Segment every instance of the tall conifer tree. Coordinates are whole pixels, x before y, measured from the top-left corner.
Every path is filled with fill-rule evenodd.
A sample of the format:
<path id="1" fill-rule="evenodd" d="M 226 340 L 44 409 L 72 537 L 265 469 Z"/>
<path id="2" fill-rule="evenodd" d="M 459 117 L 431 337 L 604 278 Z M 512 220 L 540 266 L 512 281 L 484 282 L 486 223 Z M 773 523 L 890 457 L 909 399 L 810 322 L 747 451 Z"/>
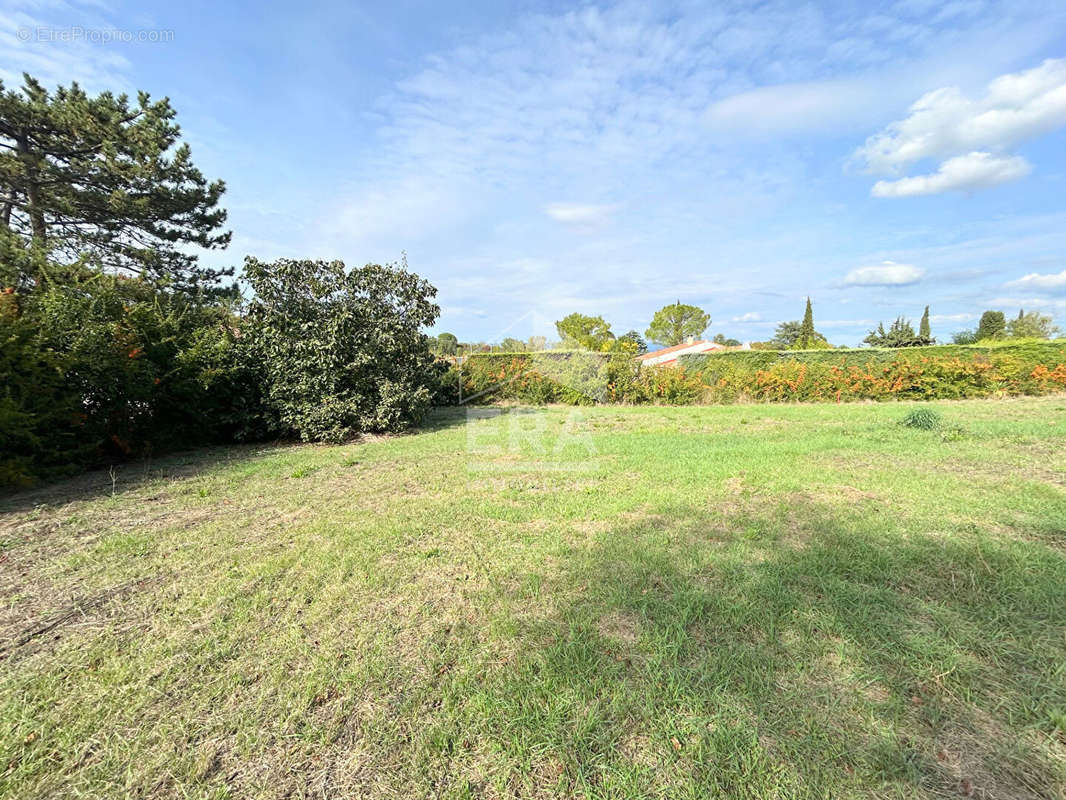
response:
<path id="1" fill-rule="evenodd" d="M 918 335 L 919 339 L 923 340 L 923 344 L 932 344 L 933 340 L 931 334 L 931 330 L 929 316 L 929 306 L 927 305 L 924 310 L 920 323 Z"/>
<path id="2" fill-rule="evenodd" d="M 816 336 L 813 319 L 813 312 L 810 298 L 808 297 L 806 303 L 806 307 L 801 326 L 799 341 L 799 346 L 804 349 L 809 349 Z"/>
<path id="3" fill-rule="evenodd" d="M 91 97 L 75 83 L 50 92 L 28 74 L 20 91 L 6 90 L 0 81 L 0 231 L 60 263 L 74 263 L 84 259 L 95 266 L 140 274 L 181 287 L 212 282 L 227 272 L 200 268 L 189 246 L 211 249 L 228 246 L 231 234 L 223 229 L 227 213 L 218 205 L 225 188 L 222 181 L 209 182 L 192 163 L 189 146 L 179 141 L 180 130 L 168 98 L 153 102 L 148 94 L 140 91 L 136 100 L 106 92 Z"/>

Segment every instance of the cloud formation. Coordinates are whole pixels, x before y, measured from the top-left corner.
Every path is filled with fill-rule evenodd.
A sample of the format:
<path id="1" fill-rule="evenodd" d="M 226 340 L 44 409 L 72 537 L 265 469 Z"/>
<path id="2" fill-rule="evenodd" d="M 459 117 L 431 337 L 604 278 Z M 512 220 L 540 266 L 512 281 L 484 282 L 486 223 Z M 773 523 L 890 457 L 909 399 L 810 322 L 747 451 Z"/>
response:
<path id="1" fill-rule="evenodd" d="M 845 276 L 844 284 L 848 286 L 882 287 L 911 285 L 920 281 L 924 274 L 923 270 L 913 265 L 907 264 L 900 264 L 890 261 L 885 261 L 881 264 L 877 265 L 859 267 L 851 271 Z"/>
<path id="2" fill-rule="evenodd" d="M 906 0 L 883 4 L 726 0 L 712 5 L 611 0 L 573 7 L 498 3 L 488 15 L 455 3 L 433 4 L 413 30 L 389 3 L 354 11 L 334 0 L 329 28 L 306 37 L 298 9 L 253 27 L 223 4 L 207 5 L 195 20 L 163 15 L 177 36 L 165 46 L 20 41 L 20 26 L 107 28 L 150 25 L 159 0 L 148 0 L 136 14 L 102 0 L 0 0 L 0 75 L 13 88 L 23 67 L 51 84 L 76 78 L 92 90 L 141 88 L 172 96 L 197 161 L 207 174 L 228 179 L 227 202 L 237 235 L 229 252 L 205 254 L 205 263 L 228 267 L 245 253 L 385 262 L 406 251 L 412 268 L 436 284 L 444 311 L 441 326 L 469 339 L 497 336 L 532 307 L 551 322 L 573 311 L 606 315 L 616 331 L 645 328 L 654 309 L 679 298 L 706 308 L 729 335 L 772 328 L 776 320 L 798 318 L 809 293 L 838 340 L 856 342 L 876 319 L 931 304 L 937 313 L 979 312 L 993 293 L 1066 297 L 1047 288 L 1005 289 L 1002 284 L 1031 270 L 1049 271 L 1066 247 L 1066 213 L 1059 211 L 1064 159 L 1053 146 L 1024 152 L 1046 179 L 1033 182 L 1026 204 L 1004 213 L 995 192 L 958 202 L 947 195 L 918 204 L 851 197 L 855 179 L 840 172 L 840 161 L 929 90 L 958 84 L 967 104 L 983 103 L 989 82 L 1019 66 L 1037 67 L 1033 52 L 1060 55 L 1066 12 L 1062 0 Z M 868 179 L 935 178 L 940 163 L 979 152 L 1001 161 L 1017 155 L 1004 136 L 989 144 L 948 138 L 952 145 Z M 1010 106 L 1035 114 L 1036 122 L 1011 128 L 1027 135 L 1048 123 L 1048 91 L 1025 94 L 1006 86 Z M 263 127 L 253 108 L 272 108 L 285 115 L 288 125 Z M 252 57 L 267 35 L 280 53 L 269 65 Z M 921 264 L 928 277 L 908 286 L 903 264 Z M 987 182 L 1004 175 L 986 160 L 971 165 Z M 866 263 L 874 266 L 846 286 L 842 276 Z M 912 194 L 914 182 L 885 191 Z M 300 124 L 313 109 L 316 125 Z M 887 255 L 900 264 L 876 264 Z"/>
<path id="3" fill-rule="evenodd" d="M 549 217 L 564 224 L 575 227 L 599 227 L 610 221 L 611 215 L 616 209 L 615 205 L 560 203 L 555 203 L 547 206 L 545 210 Z"/>
<path id="4" fill-rule="evenodd" d="M 908 116 L 870 137 L 855 154 L 870 173 L 896 175 L 908 166 L 929 158 L 946 158 L 936 173 L 893 181 L 878 181 L 871 192 L 879 198 L 933 194 L 950 190 L 984 188 L 1020 178 L 1031 170 L 1023 158 L 1004 154 L 1007 149 L 1019 143 L 1066 125 L 1066 59 L 1048 59 L 1035 68 L 998 77 L 989 83 L 985 95 L 977 100 L 967 98 L 958 87 L 945 87 L 925 94 L 910 107 Z"/>
<path id="5" fill-rule="evenodd" d="M 875 183 L 871 191 L 872 196 L 884 198 L 932 195 L 948 191 L 971 191 L 994 186 L 1024 177 L 1031 171 L 1031 165 L 1021 156 L 999 157 L 987 152 L 972 152 L 965 155 L 953 157 L 942 163 L 935 173 L 898 179 L 893 181 L 881 180 Z"/>
<path id="6" fill-rule="evenodd" d="M 1066 298 L 1050 299 L 1046 297 L 1030 296 L 1000 296 L 991 298 L 988 302 L 988 306 L 996 306 L 1009 308 L 1013 307 L 1030 311 L 1034 310 L 1053 314 L 1066 309 Z"/>
<path id="7" fill-rule="evenodd" d="M 745 135 L 805 132 L 815 132 L 851 124 L 857 116 L 865 116 L 876 104 L 869 89 L 868 82 L 860 79 L 780 84 L 760 87 L 732 95 L 710 105 L 704 114 L 704 121 L 711 129 L 731 133 L 741 132 Z"/>
<path id="8" fill-rule="evenodd" d="M 115 26 L 108 17 L 106 5 L 99 3 L 80 3 L 63 0 L 51 0 L 40 3 L 0 4 L 0 77 L 9 89 L 22 86 L 22 73 L 26 72 L 38 79 L 48 88 L 76 81 L 91 91 L 111 90 L 116 91 L 130 90 L 129 74 L 133 64 L 115 47 L 82 39 L 63 40 L 57 43 L 49 40 L 48 36 L 52 31 L 69 32 L 71 19 L 79 19 L 81 29 L 112 30 Z"/>
<path id="9" fill-rule="evenodd" d="M 1056 274 L 1030 273 L 1017 280 L 1009 281 L 1005 285 L 1009 287 L 1025 289 L 1035 291 L 1044 291 L 1052 293 L 1066 292 L 1066 269 Z"/>

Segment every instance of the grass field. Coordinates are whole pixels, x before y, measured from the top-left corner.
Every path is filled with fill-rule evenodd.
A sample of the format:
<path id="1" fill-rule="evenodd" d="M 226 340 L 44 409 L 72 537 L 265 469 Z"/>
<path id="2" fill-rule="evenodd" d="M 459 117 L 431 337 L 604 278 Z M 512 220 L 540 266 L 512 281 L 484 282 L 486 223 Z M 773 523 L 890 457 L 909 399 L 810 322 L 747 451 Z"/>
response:
<path id="1" fill-rule="evenodd" d="M 337 447 L 295 446 L 230 448 L 123 467 L 114 480 L 104 472 L 0 500 L 0 797 L 961 797 L 1066 797 L 1066 397 L 934 404 L 948 427 L 930 432 L 902 427 L 906 405 L 553 408 L 481 419 L 443 412 L 421 433 Z"/>

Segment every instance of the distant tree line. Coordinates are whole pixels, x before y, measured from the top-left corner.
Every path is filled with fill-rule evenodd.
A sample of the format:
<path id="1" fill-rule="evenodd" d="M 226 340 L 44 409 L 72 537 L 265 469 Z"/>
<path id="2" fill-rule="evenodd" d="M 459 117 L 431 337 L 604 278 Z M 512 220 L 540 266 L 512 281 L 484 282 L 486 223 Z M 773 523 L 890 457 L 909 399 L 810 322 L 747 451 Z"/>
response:
<path id="1" fill-rule="evenodd" d="M 573 313 L 556 322 L 559 339 L 550 343 L 543 337 L 533 337 L 525 342 L 510 337 L 497 344 L 481 342 L 459 345 L 454 334 L 444 333 L 437 337 L 435 351 L 444 355 L 453 355 L 459 350 L 465 353 L 484 352 L 532 352 L 549 349 L 580 349 L 601 352 L 631 352 L 637 354 L 647 353 L 647 341 L 667 348 L 700 337 L 710 325 L 711 317 L 704 309 L 677 301 L 658 310 L 643 337 L 634 329 L 616 338 L 604 317 Z M 1008 320 L 1001 311 L 985 311 L 976 329 L 958 332 L 951 336 L 954 344 L 968 344 L 1005 339 L 1052 339 L 1060 334 L 1051 317 L 1037 312 L 1020 310 L 1017 317 Z M 817 350 L 834 348 L 825 335 L 816 330 L 811 299 L 807 298 L 803 318 L 778 323 L 772 337 L 763 341 L 751 341 L 750 348 L 757 350 Z M 936 341 L 931 332 L 930 308 L 926 305 L 916 330 L 909 319 L 900 315 L 886 327 L 883 322 L 868 332 L 862 343 L 877 348 L 903 348 L 935 345 Z M 726 347 L 741 347 L 742 341 L 717 333 L 711 341 Z"/>
<path id="2" fill-rule="evenodd" d="M 1035 311 L 1026 312 L 1021 308 L 1016 318 L 1008 320 L 1002 311 L 988 310 L 983 313 L 976 328 L 957 332 L 952 336 L 954 344 L 971 344 L 979 342 L 1009 339 L 1049 339 L 1058 337 L 1062 331 L 1053 324 L 1053 318 Z"/>

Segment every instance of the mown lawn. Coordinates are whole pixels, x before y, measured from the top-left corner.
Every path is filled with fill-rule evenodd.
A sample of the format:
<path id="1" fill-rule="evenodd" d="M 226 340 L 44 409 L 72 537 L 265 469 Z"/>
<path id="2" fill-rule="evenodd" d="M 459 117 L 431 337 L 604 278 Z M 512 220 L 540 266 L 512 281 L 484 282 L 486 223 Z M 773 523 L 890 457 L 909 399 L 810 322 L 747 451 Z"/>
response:
<path id="1" fill-rule="evenodd" d="M 0 500 L 0 795 L 7 797 L 988 797 L 1066 796 L 1066 397 L 936 404 L 949 429 L 923 432 L 898 425 L 909 405 L 566 409 L 508 413 L 468 424 L 464 414 L 440 413 L 423 433 L 338 447 L 292 446 L 232 448 L 123 467 L 114 484 L 106 472 Z"/>

